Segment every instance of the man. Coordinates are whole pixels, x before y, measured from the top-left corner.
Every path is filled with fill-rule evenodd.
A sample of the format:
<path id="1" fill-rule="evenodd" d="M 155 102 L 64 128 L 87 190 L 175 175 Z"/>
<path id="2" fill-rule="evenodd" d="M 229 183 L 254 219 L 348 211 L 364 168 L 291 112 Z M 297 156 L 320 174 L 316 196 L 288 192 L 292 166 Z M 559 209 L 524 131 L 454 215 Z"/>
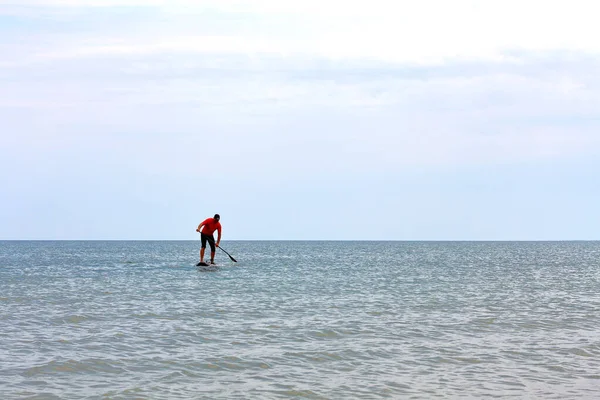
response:
<path id="1" fill-rule="evenodd" d="M 221 238 L 221 232 L 220 215 L 216 213 L 213 218 L 208 218 L 201 223 L 195 231 L 201 233 L 201 241 L 200 260 L 200 264 L 204 264 L 204 257 L 207 241 L 210 245 L 211 249 L 211 253 L 210 264 L 215 264 L 214 259 L 216 251 L 216 247 L 219 247 L 220 242 Z M 218 232 L 218 236 L 216 244 L 213 234 L 216 229 Z"/>

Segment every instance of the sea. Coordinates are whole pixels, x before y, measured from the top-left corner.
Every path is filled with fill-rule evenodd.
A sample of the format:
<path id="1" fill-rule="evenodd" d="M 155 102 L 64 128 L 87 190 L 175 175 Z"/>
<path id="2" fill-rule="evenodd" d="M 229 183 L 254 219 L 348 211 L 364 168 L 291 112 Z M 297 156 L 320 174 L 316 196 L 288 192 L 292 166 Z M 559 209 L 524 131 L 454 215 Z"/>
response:
<path id="1" fill-rule="evenodd" d="M 237 262 L 218 249 L 215 267 L 195 267 L 199 259 L 199 241 L 1 241 L 0 246 L 0 399 L 481 399 L 485 398 L 548 399 L 600 399 L 600 242 L 222 241 L 223 247 Z"/>

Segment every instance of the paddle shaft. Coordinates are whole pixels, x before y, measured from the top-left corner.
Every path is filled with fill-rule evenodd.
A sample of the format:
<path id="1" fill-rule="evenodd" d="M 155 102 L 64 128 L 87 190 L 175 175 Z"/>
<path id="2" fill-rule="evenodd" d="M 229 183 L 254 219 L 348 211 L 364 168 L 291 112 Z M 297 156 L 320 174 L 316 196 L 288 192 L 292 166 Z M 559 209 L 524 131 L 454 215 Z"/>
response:
<path id="1" fill-rule="evenodd" d="M 227 251 L 222 248 L 223 247 L 218 246 L 219 250 L 220 249 L 228 255 L 230 259 L 234 262 L 236 262 L 238 261 L 234 259 Z"/>

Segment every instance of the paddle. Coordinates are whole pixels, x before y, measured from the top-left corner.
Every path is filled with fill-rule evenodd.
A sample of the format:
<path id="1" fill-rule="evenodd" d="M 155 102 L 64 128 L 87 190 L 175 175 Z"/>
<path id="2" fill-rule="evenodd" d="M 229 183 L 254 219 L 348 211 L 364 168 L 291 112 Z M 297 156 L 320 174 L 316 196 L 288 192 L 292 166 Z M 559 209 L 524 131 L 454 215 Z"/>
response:
<path id="1" fill-rule="evenodd" d="M 230 259 L 234 262 L 237 262 L 237 260 L 236 260 L 226 251 L 221 247 L 219 246 L 218 248 L 220 249 L 228 255 Z"/>

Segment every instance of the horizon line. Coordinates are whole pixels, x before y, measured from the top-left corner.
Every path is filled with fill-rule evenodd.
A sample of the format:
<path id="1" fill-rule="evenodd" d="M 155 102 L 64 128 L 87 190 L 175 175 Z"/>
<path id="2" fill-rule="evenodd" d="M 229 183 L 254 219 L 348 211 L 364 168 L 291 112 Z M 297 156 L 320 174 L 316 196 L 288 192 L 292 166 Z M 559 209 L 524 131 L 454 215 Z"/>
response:
<path id="1" fill-rule="evenodd" d="M 226 242 L 322 242 L 595 242 L 600 241 L 600 239 L 231 239 Z M 154 242 L 180 241 L 182 242 L 195 241 L 199 241 L 199 239 L 4 239 L 0 238 L 0 242 L 72 242 L 76 241 L 85 242 Z"/>

